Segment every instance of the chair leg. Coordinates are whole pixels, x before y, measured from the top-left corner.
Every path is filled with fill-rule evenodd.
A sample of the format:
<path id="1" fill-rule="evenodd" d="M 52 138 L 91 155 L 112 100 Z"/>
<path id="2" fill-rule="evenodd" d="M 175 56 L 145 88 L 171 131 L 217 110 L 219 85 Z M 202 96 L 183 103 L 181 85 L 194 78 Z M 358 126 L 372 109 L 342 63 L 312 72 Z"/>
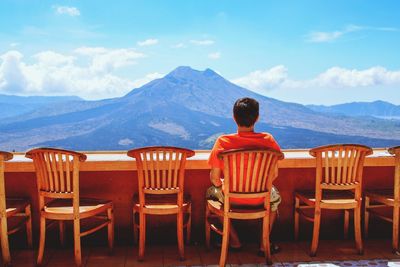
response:
<path id="1" fill-rule="evenodd" d="M 348 238 L 349 222 L 349 214 L 350 214 L 349 210 L 344 210 L 344 239 L 347 239 Z"/>
<path id="2" fill-rule="evenodd" d="M 399 206 L 395 205 L 393 208 L 393 219 L 392 224 L 393 222 L 392 237 L 392 243 L 393 253 L 394 253 L 398 252 L 399 246 L 399 217 L 400 213 Z"/>
<path id="3" fill-rule="evenodd" d="M 363 253 L 363 247 L 361 233 L 361 208 L 360 206 L 354 209 L 354 228 L 355 234 L 356 246 L 358 253 L 358 254 L 362 255 Z"/>
<path id="4" fill-rule="evenodd" d="M 177 236 L 179 253 L 180 259 L 181 261 L 185 260 L 184 251 L 184 246 L 183 227 L 183 214 L 182 209 L 180 209 L 177 215 Z"/>
<path id="5" fill-rule="evenodd" d="M 143 260 L 144 256 L 145 247 L 146 229 L 146 220 L 145 215 L 141 210 L 139 213 L 139 247 L 138 260 L 141 261 Z"/>
<path id="6" fill-rule="evenodd" d="M 27 239 L 28 247 L 31 248 L 33 247 L 32 236 L 32 220 L 31 211 L 31 207 L 29 204 L 25 209 L 25 213 L 27 217 L 26 224 L 25 222 L 26 228 Z"/>
<path id="7" fill-rule="evenodd" d="M 209 215 L 210 217 L 210 213 L 207 202 L 206 204 L 205 217 L 205 234 L 206 248 L 209 250 L 211 246 L 210 245 L 210 234 L 211 230 L 210 227 L 211 227 L 209 222 L 208 219 Z"/>
<path id="8" fill-rule="evenodd" d="M 295 241 L 297 241 L 299 236 L 299 214 L 298 210 L 300 207 L 300 200 L 296 197 L 295 196 L 295 200 L 294 217 L 294 237 Z"/>
<path id="9" fill-rule="evenodd" d="M 5 213 L 1 215 L 0 216 L 1 232 L 0 237 L 1 235 L 1 248 L 3 259 L 3 264 L 4 266 L 8 266 L 11 262 L 11 258 L 10 254 L 8 237 L 7 222 L 6 214 Z"/>
<path id="10" fill-rule="evenodd" d="M 136 212 L 134 208 L 133 210 L 133 230 L 134 240 L 134 244 L 137 244 L 138 242 L 138 225 L 136 223 Z"/>
<path id="11" fill-rule="evenodd" d="M 65 244 L 65 225 L 64 221 L 60 220 L 59 223 L 59 232 L 60 242 L 61 246 L 64 246 Z"/>
<path id="12" fill-rule="evenodd" d="M 365 197 L 364 214 L 364 237 L 367 238 L 368 238 L 369 226 L 369 219 L 370 215 L 368 210 L 370 205 L 370 198 L 366 196 Z"/>
<path id="13" fill-rule="evenodd" d="M 312 257 L 316 256 L 316 252 L 318 247 L 319 237 L 320 225 L 321 213 L 321 209 L 319 208 L 317 209 L 316 207 L 314 214 L 313 236 L 312 241 L 310 255 Z"/>
<path id="14" fill-rule="evenodd" d="M 78 219 L 74 219 L 74 252 L 76 265 L 79 267 L 82 266 L 81 249 L 80 223 L 79 217 Z"/>
<path id="15" fill-rule="evenodd" d="M 191 205 L 189 205 L 188 210 L 188 220 L 186 228 L 186 244 L 188 245 L 190 244 L 191 236 L 191 228 L 192 220 L 191 215 L 192 217 Z"/>
<path id="16" fill-rule="evenodd" d="M 269 212 L 268 215 L 263 218 L 263 234 L 262 232 L 263 238 L 263 244 L 265 256 L 266 264 L 271 265 L 272 263 L 271 251 L 270 246 L 270 225 L 269 227 L 270 221 L 269 223 L 270 219 Z"/>
<path id="17" fill-rule="evenodd" d="M 222 242 L 220 260 L 219 265 L 220 267 L 224 267 L 226 262 L 228 250 L 229 241 L 230 229 L 230 225 L 231 223 L 229 218 L 225 214 L 223 221 L 223 231 Z"/>
<path id="18" fill-rule="evenodd" d="M 41 216 L 40 219 L 40 230 L 39 247 L 37 261 L 37 265 L 42 265 L 44 252 L 45 243 L 46 227 L 46 220 L 45 218 Z"/>
<path id="19" fill-rule="evenodd" d="M 114 245 L 114 218 L 113 209 L 112 207 L 107 209 L 107 217 L 109 221 L 107 228 L 108 230 L 108 244 L 110 253 L 114 252 L 113 251 Z"/>

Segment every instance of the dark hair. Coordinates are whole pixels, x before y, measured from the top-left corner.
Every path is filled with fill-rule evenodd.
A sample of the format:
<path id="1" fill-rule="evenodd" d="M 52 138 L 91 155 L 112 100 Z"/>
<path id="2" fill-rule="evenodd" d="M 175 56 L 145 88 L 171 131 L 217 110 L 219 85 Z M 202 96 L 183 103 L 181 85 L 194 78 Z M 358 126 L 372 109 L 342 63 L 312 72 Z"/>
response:
<path id="1" fill-rule="evenodd" d="M 250 127 L 254 125 L 259 115 L 259 104 L 255 99 L 249 98 L 245 97 L 247 98 L 241 98 L 236 101 L 233 107 L 233 112 L 234 118 L 237 124 L 240 126 Z"/>

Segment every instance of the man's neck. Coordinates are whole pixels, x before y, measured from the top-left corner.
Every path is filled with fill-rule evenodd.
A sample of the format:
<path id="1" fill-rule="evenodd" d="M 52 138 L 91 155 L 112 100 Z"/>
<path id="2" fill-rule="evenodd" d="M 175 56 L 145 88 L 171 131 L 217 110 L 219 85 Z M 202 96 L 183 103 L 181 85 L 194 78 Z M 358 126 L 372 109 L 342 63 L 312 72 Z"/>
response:
<path id="1" fill-rule="evenodd" d="M 254 132 L 254 126 L 249 127 L 239 126 L 238 127 L 238 133 L 243 132 Z"/>

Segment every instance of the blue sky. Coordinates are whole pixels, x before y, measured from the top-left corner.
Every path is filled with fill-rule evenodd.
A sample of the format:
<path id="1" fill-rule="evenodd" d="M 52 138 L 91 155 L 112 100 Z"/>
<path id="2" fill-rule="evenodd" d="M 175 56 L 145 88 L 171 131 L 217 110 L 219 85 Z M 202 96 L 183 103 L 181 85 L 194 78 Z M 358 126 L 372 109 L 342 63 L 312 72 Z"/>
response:
<path id="1" fill-rule="evenodd" d="M 0 6 L 0 93 L 26 95 L 78 95 L 87 99 L 94 99 L 120 96 L 153 79 L 161 77 L 182 64 L 197 69 L 211 68 L 229 80 L 262 94 L 290 102 L 322 104 L 331 104 L 355 101 L 371 101 L 381 99 L 400 105 L 400 17 L 400 1 L 339 1 L 261 1 L 209 0 L 149 1 L 35 1 L 1 0 Z"/>

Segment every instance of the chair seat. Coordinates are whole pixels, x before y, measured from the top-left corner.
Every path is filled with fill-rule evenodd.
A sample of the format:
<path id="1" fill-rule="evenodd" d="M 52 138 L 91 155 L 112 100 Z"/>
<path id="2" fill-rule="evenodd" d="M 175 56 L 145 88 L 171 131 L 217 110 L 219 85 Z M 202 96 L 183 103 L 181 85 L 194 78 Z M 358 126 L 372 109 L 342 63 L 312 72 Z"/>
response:
<path id="1" fill-rule="evenodd" d="M 370 198 L 372 201 L 376 201 L 387 205 L 393 206 L 394 204 L 394 190 L 392 189 L 378 189 L 374 190 L 366 190 L 365 192 L 365 196 Z"/>
<path id="2" fill-rule="evenodd" d="M 150 213 L 154 212 L 158 214 L 164 212 L 167 214 L 172 214 L 176 213 L 178 208 L 176 195 L 158 195 L 146 195 L 145 205 L 146 213 Z M 191 199 L 190 195 L 184 195 L 183 206 L 184 212 L 188 209 L 191 204 Z M 138 211 L 140 207 L 138 196 L 139 195 L 135 195 L 133 199 L 134 207 L 135 210 Z"/>
<path id="3" fill-rule="evenodd" d="M 266 211 L 265 210 L 263 205 L 256 205 L 258 206 L 250 205 L 231 205 L 231 209 L 230 212 L 237 213 L 244 213 L 242 214 L 250 213 L 254 213 Z M 221 202 L 213 200 L 207 200 L 207 205 L 211 212 L 219 216 L 223 216 L 224 210 L 224 206 Z"/>
<path id="4" fill-rule="evenodd" d="M 46 204 L 43 212 L 42 210 L 42 215 L 49 219 L 62 220 L 74 220 L 72 200 L 70 199 L 56 199 Z M 112 207 L 112 203 L 111 201 L 95 199 L 81 198 L 80 201 L 79 212 L 80 220 L 103 212 L 106 212 L 108 208 Z"/>
<path id="5" fill-rule="evenodd" d="M 344 190 L 324 190 L 321 202 L 321 208 L 333 209 L 337 209 L 354 208 L 357 206 L 357 202 L 354 198 L 354 194 L 352 191 Z M 313 207 L 315 204 L 315 192 L 311 191 L 299 191 L 295 193 L 295 197 L 299 198 L 303 202 L 307 205 Z"/>
<path id="6" fill-rule="evenodd" d="M 30 204 L 28 199 L 18 198 L 6 198 L 6 209 L 7 217 L 10 217 L 15 215 L 16 214 L 25 212 L 25 208 L 30 205 Z"/>

